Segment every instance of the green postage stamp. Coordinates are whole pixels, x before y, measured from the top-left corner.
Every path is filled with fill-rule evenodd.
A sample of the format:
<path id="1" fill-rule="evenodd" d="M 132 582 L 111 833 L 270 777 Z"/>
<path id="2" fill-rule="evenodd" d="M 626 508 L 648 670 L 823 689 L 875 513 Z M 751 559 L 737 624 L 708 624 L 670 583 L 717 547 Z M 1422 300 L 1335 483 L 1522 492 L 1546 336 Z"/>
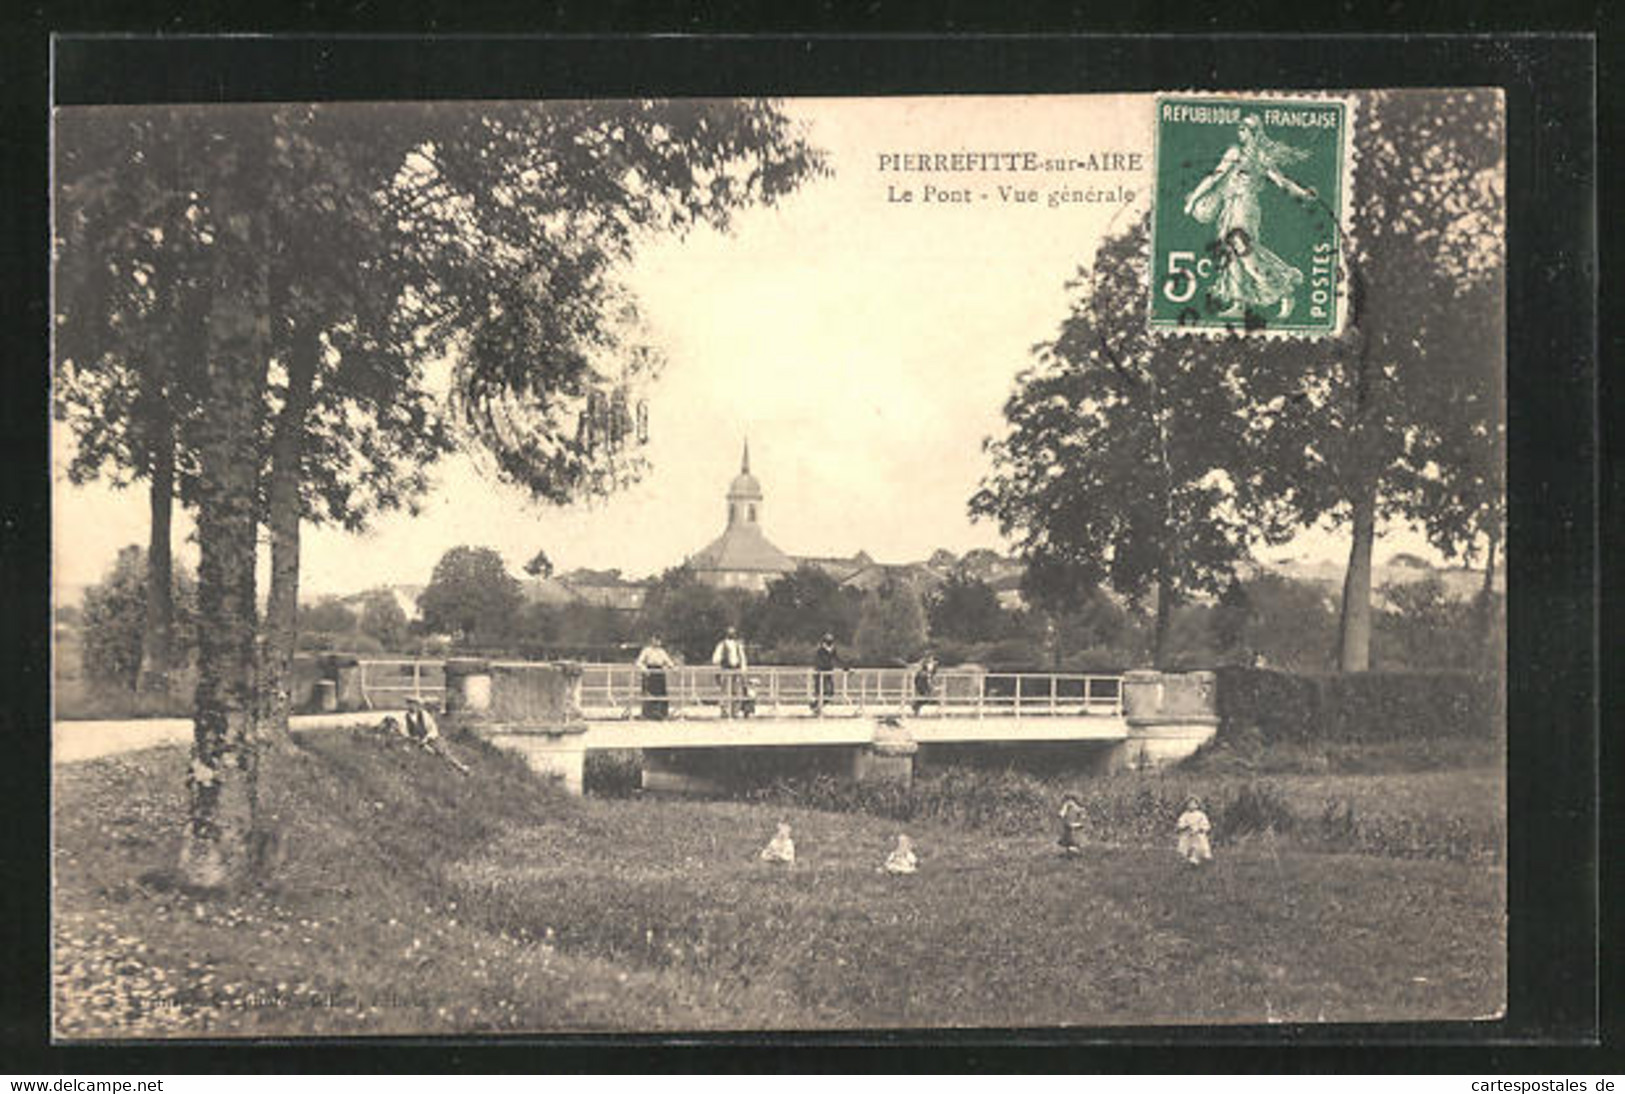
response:
<path id="1" fill-rule="evenodd" d="M 1350 198 L 1352 99 L 1318 95 L 1167 94 L 1157 96 L 1149 322 L 1159 332 L 1323 337 L 1341 333 L 1345 316 L 1343 249 Z"/>

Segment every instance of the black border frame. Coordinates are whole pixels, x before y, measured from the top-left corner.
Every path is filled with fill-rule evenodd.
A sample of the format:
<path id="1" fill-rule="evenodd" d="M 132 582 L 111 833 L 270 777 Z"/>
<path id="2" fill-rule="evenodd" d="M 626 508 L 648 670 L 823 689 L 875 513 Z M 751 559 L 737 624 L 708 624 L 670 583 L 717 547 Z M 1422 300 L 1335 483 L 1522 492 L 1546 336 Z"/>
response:
<path id="1" fill-rule="evenodd" d="M 4 1067 L 45 1072 L 303 1070 L 1025 1070 L 1053 1068 L 1252 1071 L 1274 1056 L 1297 1068 L 1374 1071 L 1529 1070 L 1538 1051 L 1568 1059 L 1618 1021 L 1597 1011 L 1599 977 L 1620 971 L 1618 949 L 1599 954 L 1598 883 L 1617 876 L 1599 856 L 1600 776 L 1598 725 L 1599 487 L 1618 495 L 1597 420 L 1615 383 L 1599 370 L 1597 352 L 1597 41 L 1589 35 L 1268 37 L 1211 33 L 1193 36 L 775 34 L 725 37 L 582 35 L 530 38 L 293 35 L 261 38 L 80 36 L 56 38 L 50 72 L 58 102 L 860 94 L 973 94 L 1388 86 L 1502 86 L 1508 111 L 1508 391 L 1511 524 L 1508 546 L 1511 830 L 1509 1013 L 1501 1023 L 885 1033 L 662 1038 L 558 1037 L 523 1042 L 439 1040 L 300 1043 L 294 1055 L 267 1044 L 51 1046 L 46 1040 L 49 750 L 47 649 L 34 625 L 49 619 L 49 476 L 12 476 L 0 516 L 0 581 L 21 626 L 6 633 L 5 798 L 22 806 L 0 876 L 3 966 L 12 985 L 0 1006 Z M 8 292 L 0 297 L 13 384 L 0 441 L 13 468 L 48 460 L 43 386 L 48 381 L 45 87 L 4 98 L 7 128 L 28 138 L 4 165 L 13 199 L 5 218 Z"/>

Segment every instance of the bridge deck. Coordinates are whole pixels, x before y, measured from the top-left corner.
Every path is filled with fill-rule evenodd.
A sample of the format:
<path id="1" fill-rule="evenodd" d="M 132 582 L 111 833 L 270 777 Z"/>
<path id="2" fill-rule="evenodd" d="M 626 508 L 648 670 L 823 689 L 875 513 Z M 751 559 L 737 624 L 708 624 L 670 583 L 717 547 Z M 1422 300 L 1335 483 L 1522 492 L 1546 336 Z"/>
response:
<path id="1" fill-rule="evenodd" d="M 589 721 L 583 744 L 589 749 L 757 747 L 869 744 L 874 738 L 874 717 L 758 717 L 725 719 Z M 1120 715 L 1062 715 L 1051 716 L 911 717 L 901 719 L 913 740 L 922 743 L 979 743 L 1058 741 L 1121 741 L 1128 737 L 1128 725 Z"/>

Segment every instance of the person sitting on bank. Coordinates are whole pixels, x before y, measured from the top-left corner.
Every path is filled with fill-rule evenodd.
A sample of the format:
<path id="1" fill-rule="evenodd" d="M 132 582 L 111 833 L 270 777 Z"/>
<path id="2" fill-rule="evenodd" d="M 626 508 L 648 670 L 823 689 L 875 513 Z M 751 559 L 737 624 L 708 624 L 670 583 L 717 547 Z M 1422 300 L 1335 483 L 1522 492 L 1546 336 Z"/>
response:
<path id="1" fill-rule="evenodd" d="M 728 625 L 724 636 L 717 645 L 712 656 L 712 662 L 719 670 L 718 681 L 723 693 L 721 709 L 723 718 L 732 718 L 738 713 L 740 698 L 744 691 L 745 682 L 743 673 L 747 666 L 744 644 L 738 639 L 737 628 Z"/>
<path id="2" fill-rule="evenodd" d="M 833 634 L 825 632 L 814 654 L 815 670 L 814 693 L 810 706 L 815 713 L 821 714 L 825 703 L 833 698 L 835 691 L 835 669 L 849 670 L 850 666 L 839 655 Z"/>
<path id="3" fill-rule="evenodd" d="M 440 735 L 436 719 L 432 713 L 419 697 L 410 697 L 406 700 L 407 708 L 405 719 L 406 735 L 416 742 L 427 746 L 431 741 L 438 741 Z"/>
<path id="4" fill-rule="evenodd" d="M 933 701 L 938 667 L 935 655 L 928 652 L 915 674 L 915 698 L 913 702 L 913 713 L 918 715 L 925 704 Z"/>
<path id="5" fill-rule="evenodd" d="M 642 718 L 649 720 L 662 720 L 667 718 L 669 710 L 667 672 L 676 669 L 676 664 L 670 653 L 664 648 L 662 637 L 655 633 L 638 654 L 635 663 L 641 674 L 642 693 L 645 697 L 642 706 Z"/>

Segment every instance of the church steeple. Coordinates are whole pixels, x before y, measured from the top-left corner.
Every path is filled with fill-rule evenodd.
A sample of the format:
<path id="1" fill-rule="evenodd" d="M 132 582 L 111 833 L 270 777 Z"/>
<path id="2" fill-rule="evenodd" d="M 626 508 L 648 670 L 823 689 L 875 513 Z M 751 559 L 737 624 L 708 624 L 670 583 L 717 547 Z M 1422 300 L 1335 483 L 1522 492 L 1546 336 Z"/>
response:
<path id="1" fill-rule="evenodd" d="M 744 442 L 740 474 L 733 480 L 727 495 L 729 527 L 739 523 L 754 525 L 759 523 L 763 492 L 759 483 L 750 472 L 748 438 Z"/>

